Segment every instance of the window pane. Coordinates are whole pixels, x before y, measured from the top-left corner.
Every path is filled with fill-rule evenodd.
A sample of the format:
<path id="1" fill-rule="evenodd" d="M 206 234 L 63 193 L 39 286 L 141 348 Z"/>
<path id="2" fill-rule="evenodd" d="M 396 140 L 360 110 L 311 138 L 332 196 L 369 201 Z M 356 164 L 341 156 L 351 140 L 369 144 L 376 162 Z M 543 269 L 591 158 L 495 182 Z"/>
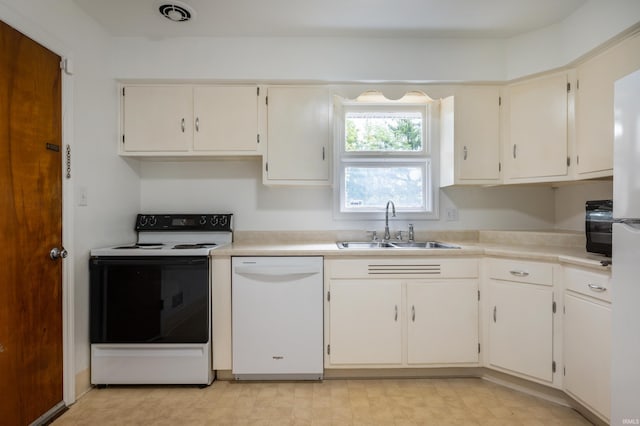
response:
<path id="1" fill-rule="evenodd" d="M 345 151 L 350 152 L 358 151 L 363 152 L 378 152 L 382 151 L 393 152 L 421 151 L 423 147 L 423 116 L 421 112 L 411 111 L 383 112 L 347 112 L 345 118 Z"/>
<path id="2" fill-rule="evenodd" d="M 369 211 L 385 207 L 387 201 L 392 200 L 397 208 L 424 210 L 426 206 L 425 199 L 425 168 L 420 165 L 394 166 L 346 166 L 344 172 L 345 179 L 344 210 L 360 210 Z"/>

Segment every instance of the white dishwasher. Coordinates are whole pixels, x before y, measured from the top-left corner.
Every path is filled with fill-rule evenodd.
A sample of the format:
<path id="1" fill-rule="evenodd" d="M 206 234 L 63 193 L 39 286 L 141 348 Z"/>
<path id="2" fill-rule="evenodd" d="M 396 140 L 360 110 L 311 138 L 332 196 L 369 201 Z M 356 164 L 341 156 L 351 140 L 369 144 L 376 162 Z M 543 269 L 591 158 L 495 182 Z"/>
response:
<path id="1" fill-rule="evenodd" d="M 236 380 L 320 380 L 323 376 L 323 257 L 232 257 L 232 372 Z"/>

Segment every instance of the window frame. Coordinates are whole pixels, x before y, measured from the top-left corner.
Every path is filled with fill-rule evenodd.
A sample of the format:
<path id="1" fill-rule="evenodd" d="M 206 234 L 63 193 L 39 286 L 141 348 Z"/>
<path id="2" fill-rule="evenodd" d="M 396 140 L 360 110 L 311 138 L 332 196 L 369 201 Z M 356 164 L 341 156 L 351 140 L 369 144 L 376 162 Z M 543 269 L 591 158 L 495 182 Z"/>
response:
<path id="1" fill-rule="evenodd" d="M 414 220 L 439 220 L 439 181 L 437 131 L 435 124 L 439 121 L 437 103 L 424 94 L 424 102 L 416 102 L 415 96 L 411 97 L 412 102 L 405 102 L 401 99 L 381 102 L 365 102 L 345 99 L 338 96 L 334 97 L 335 124 L 334 135 L 334 168 L 336 180 L 334 182 L 334 218 L 339 219 L 366 220 L 379 220 L 385 210 L 384 206 L 374 209 L 366 209 L 344 207 L 346 195 L 346 168 L 355 165 L 366 167 L 397 165 L 419 165 L 423 170 L 424 203 L 423 208 L 417 210 L 396 205 L 396 212 L 401 219 Z M 421 111 L 423 117 L 422 134 L 422 149 L 418 151 L 347 151 L 345 142 L 346 124 L 346 113 L 352 111 L 390 111 Z"/>

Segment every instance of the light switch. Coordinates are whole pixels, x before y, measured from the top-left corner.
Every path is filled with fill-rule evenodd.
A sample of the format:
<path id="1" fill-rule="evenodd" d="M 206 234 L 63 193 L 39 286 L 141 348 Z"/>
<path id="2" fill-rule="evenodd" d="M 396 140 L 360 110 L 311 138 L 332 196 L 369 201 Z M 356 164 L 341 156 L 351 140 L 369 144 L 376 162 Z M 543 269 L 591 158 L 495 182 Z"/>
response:
<path id="1" fill-rule="evenodd" d="M 78 196 L 78 205 L 81 206 L 88 206 L 88 188 L 83 186 L 84 187 L 79 187 Z"/>

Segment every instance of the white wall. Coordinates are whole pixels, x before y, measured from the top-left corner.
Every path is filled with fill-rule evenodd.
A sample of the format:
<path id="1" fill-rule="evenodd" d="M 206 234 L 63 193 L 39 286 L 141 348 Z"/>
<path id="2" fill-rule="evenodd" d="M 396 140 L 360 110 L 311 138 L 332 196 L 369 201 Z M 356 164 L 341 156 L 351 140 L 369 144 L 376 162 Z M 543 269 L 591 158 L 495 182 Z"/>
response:
<path id="1" fill-rule="evenodd" d="M 562 186 L 554 190 L 555 220 L 555 229 L 560 230 L 584 231 L 585 221 L 585 202 L 588 200 L 604 200 L 613 199 L 612 180 L 607 181 L 589 181 Z"/>
<path id="2" fill-rule="evenodd" d="M 63 179 L 65 203 L 72 210 L 65 210 L 65 226 L 73 227 L 70 234 L 67 227 L 64 235 L 73 235 L 73 241 L 63 241 L 72 254 L 65 262 L 65 269 L 71 269 L 75 302 L 75 371 L 79 372 L 89 368 L 88 309 L 88 260 L 90 248 L 133 239 L 132 225 L 134 214 L 139 208 L 139 179 L 135 163 L 132 167 L 116 155 L 117 125 L 117 95 L 108 64 L 109 37 L 70 0 L 0 0 L 0 19 L 57 53 L 72 58 L 74 66 L 74 75 L 63 80 L 63 142 L 72 146 L 72 180 Z M 87 188 L 89 205 L 81 207 L 73 200 L 80 186 Z"/>
<path id="3" fill-rule="evenodd" d="M 640 22 L 640 2 L 636 0 L 589 0 L 582 7 L 562 21 L 545 28 L 514 37 L 508 40 L 506 46 L 506 76 L 509 80 L 552 69 L 565 66 L 598 47 L 612 38 Z"/>
<path id="4" fill-rule="evenodd" d="M 247 159 L 236 161 L 164 162 L 141 162 L 141 206 L 143 212 L 234 212 L 235 230 L 334 230 L 343 229 L 370 230 L 383 228 L 383 215 L 376 221 L 353 221 L 333 219 L 331 188 L 297 188 L 266 187 L 262 184 L 261 161 Z M 441 211 L 447 208 L 458 208 L 459 221 L 449 222 L 444 219 L 437 221 L 411 221 L 417 230 L 480 229 L 553 229 L 554 217 L 553 205 L 554 199 L 553 189 L 546 187 L 496 187 L 492 188 L 448 188 L 441 191 Z M 408 223 L 399 213 L 393 224 L 393 229 L 405 229 Z"/>

